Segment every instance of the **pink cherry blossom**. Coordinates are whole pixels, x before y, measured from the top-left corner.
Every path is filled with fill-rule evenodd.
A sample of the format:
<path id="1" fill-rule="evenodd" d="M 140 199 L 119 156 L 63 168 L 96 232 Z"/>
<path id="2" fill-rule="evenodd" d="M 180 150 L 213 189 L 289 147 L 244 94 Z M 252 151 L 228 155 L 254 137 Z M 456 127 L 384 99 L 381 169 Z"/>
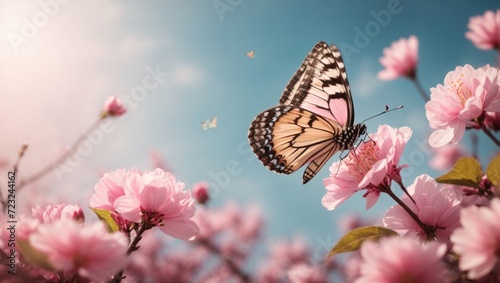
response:
<path id="1" fill-rule="evenodd" d="M 446 184 L 447 187 L 451 187 L 457 193 L 461 194 L 461 200 L 460 205 L 462 208 L 467 207 L 472 205 L 479 206 L 489 206 L 490 200 L 487 195 L 490 191 L 484 187 L 480 188 L 482 189 L 476 188 L 456 185 Z M 479 183 L 484 185 L 484 181 L 488 178 L 485 176 L 483 176 L 483 180 Z"/>
<path id="2" fill-rule="evenodd" d="M 16 232 L 17 240 L 28 240 L 30 235 L 34 232 L 37 231 L 39 224 L 40 226 L 40 222 L 38 219 L 34 219 L 25 215 L 21 215 L 21 216 L 18 222 L 19 222 L 18 228 Z"/>
<path id="3" fill-rule="evenodd" d="M 143 173 L 139 170 L 132 169 L 130 170 L 120 169 L 110 173 L 106 173 L 99 181 L 95 188 L 95 193 L 90 199 L 90 206 L 93 208 L 104 209 L 116 213 L 115 218 L 119 221 L 127 221 L 139 223 L 142 219 L 154 226 L 160 226 L 160 229 L 165 233 L 181 239 L 191 239 L 198 234 L 199 230 L 195 222 L 190 219 L 195 213 L 194 200 L 191 196 L 190 192 L 184 190 L 184 184 L 176 181 L 173 175 L 158 168 L 153 171 L 148 171 Z"/>
<path id="4" fill-rule="evenodd" d="M 200 182 L 193 185 L 193 190 L 192 188 L 193 195 L 197 202 L 201 204 L 205 204 L 209 199 L 208 187 L 208 183 L 204 182 Z"/>
<path id="5" fill-rule="evenodd" d="M 411 238 L 400 238 L 392 237 L 381 239 L 378 244 L 367 240 L 361 247 L 361 254 L 363 259 L 360 270 L 361 275 L 354 283 L 374 283 L 405 282 L 443 283 L 450 282 L 445 276 L 446 270 L 445 266 L 441 260 L 446 251 L 446 245 L 433 242 L 429 242 L 425 244 Z"/>
<path id="6" fill-rule="evenodd" d="M 468 279 L 478 279 L 483 277 L 495 268 L 498 271 L 500 243 L 500 199 L 496 198 L 491 201 L 490 207 L 482 207 L 472 206 L 462 209 L 460 222 L 462 226 L 454 231 L 450 238 L 453 245 L 453 251 L 460 255 L 459 269 L 463 271 L 468 271 Z"/>
<path id="7" fill-rule="evenodd" d="M 448 73 L 445 78 L 444 82 L 444 86 L 439 84 L 435 88 L 431 88 L 431 100 L 425 105 L 427 119 L 429 120 L 431 128 L 435 129 L 429 139 L 430 145 L 434 147 L 440 147 L 450 143 L 455 143 L 460 141 L 465 131 L 466 127 L 472 127 L 479 128 L 483 126 L 479 123 L 478 118 L 483 115 L 485 111 L 496 112 L 500 111 L 500 73 L 497 68 L 486 66 L 482 68 L 474 69 L 471 65 L 466 65 L 462 67 L 458 66 L 455 70 Z"/>
<path id="8" fill-rule="evenodd" d="M 208 271 L 201 266 L 208 261 L 208 255 L 207 251 L 198 245 L 190 245 L 189 248 L 183 246 L 179 247 L 179 242 L 175 241 L 152 230 L 143 234 L 143 238 L 140 243 L 140 248 L 132 254 L 129 258 L 125 273 L 126 279 L 122 282 L 201 282 L 193 279 L 202 271 Z"/>
<path id="9" fill-rule="evenodd" d="M 202 279 L 198 282 L 206 283 L 210 283 L 231 282 L 245 282 L 237 279 L 232 277 L 232 273 L 231 272 L 227 266 L 218 266 L 209 274 L 201 278 Z"/>
<path id="10" fill-rule="evenodd" d="M 286 241 L 282 240 L 277 242 L 272 246 L 270 256 L 271 260 L 283 268 L 287 268 L 291 266 L 299 264 L 308 262 L 310 259 L 310 253 L 307 244 L 303 238 L 299 237 L 294 237 L 291 241 Z"/>
<path id="11" fill-rule="evenodd" d="M 472 205 L 479 206 L 487 206 L 490 204 L 490 200 L 485 196 L 481 195 L 478 194 L 478 189 L 468 187 L 464 187 L 454 186 L 463 191 L 461 206 L 463 207 L 467 207 Z"/>
<path id="12" fill-rule="evenodd" d="M 385 48 L 383 52 L 384 56 L 380 58 L 380 63 L 386 68 L 378 73 L 378 78 L 382 80 L 393 80 L 400 77 L 406 77 L 414 79 L 416 75 L 416 71 L 418 60 L 418 41 L 417 37 L 412 35 L 408 39 L 404 38 L 392 43 L 392 44 L 389 48 Z"/>
<path id="13" fill-rule="evenodd" d="M 219 209 L 207 209 L 205 206 L 197 210 L 194 220 L 200 226 L 200 234 L 195 241 L 215 255 L 230 258 L 237 263 L 244 261 L 252 251 L 256 240 L 261 233 L 262 227 L 262 216 L 259 207 L 254 205 L 249 206 L 242 209 L 233 203 L 229 202 L 223 207 Z"/>
<path id="14" fill-rule="evenodd" d="M 243 216 L 239 224 L 235 227 L 235 231 L 239 238 L 243 241 L 252 241 L 256 239 L 261 233 L 262 227 L 263 229 L 264 222 L 261 210 L 259 206 L 255 205 L 249 205 L 242 214 Z"/>
<path id="15" fill-rule="evenodd" d="M 136 172 L 127 176 L 124 186 L 124 194 L 116 199 L 113 204 L 117 212 L 124 218 L 132 222 L 139 222 L 144 221 L 150 225 L 159 227 L 164 233 L 177 238 L 186 240 L 193 239 L 199 233 L 199 229 L 195 222 L 191 219 L 195 214 L 194 200 L 189 191 L 184 191 L 184 184 L 177 181 L 173 175 L 158 168 L 153 171 L 147 171 L 142 174 L 140 172 Z"/>
<path id="16" fill-rule="evenodd" d="M 234 227 L 240 221 L 242 212 L 241 212 L 236 204 L 231 202 L 227 202 L 222 208 L 218 209 L 207 209 L 206 207 L 202 207 L 197 209 L 195 217 L 193 219 L 198 225 L 200 229 L 200 233 L 199 238 L 211 238 L 216 237 L 220 233 L 224 231 Z"/>
<path id="17" fill-rule="evenodd" d="M 95 208 L 111 211 L 115 211 L 114 203 L 117 199 L 125 194 L 125 188 L 129 183 L 129 178 L 131 181 L 136 174 L 142 175 L 141 171 L 132 169 L 128 171 L 122 168 L 123 169 L 118 169 L 112 172 L 106 173 L 99 179 L 98 183 L 94 186 L 95 193 L 91 197 L 89 201 L 90 207 Z"/>
<path id="18" fill-rule="evenodd" d="M 468 39 L 472 41 L 477 48 L 485 50 L 490 49 L 500 49 L 500 9 L 495 12 L 491 11 L 487 11 L 481 16 L 471 17 L 468 24 L 469 31 L 465 35 Z"/>
<path id="19" fill-rule="evenodd" d="M 274 262 L 267 262 L 264 264 L 262 264 L 258 267 L 256 277 L 256 282 L 267 283 L 283 283 L 282 279 L 283 275 L 282 274 L 284 271 L 283 267 Z"/>
<path id="20" fill-rule="evenodd" d="M 259 236 L 263 225 L 262 215 L 259 207 L 255 205 L 251 205 L 243 209 L 233 202 L 229 202 L 219 209 L 208 209 L 204 207 L 198 208 L 195 216 L 193 219 L 198 225 L 200 229 L 200 238 L 211 238 L 216 237 L 219 233 L 230 230 L 237 235 L 239 240 L 250 241 Z"/>
<path id="21" fill-rule="evenodd" d="M 165 282 L 167 277 L 169 282 L 201 282 L 195 280 L 196 274 L 200 272 L 204 263 L 208 260 L 207 252 L 200 247 L 196 247 L 189 251 L 189 254 L 186 254 L 186 251 L 179 250 L 175 251 L 171 251 L 167 254 L 161 255 L 159 259 L 154 260 L 149 268 L 148 272 L 145 276 L 151 276 L 155 278 L 154 282 Z M 139 279 L 145 279 L 143 277 Z M 143 282 L 143 280 L 137 280 Z"/>
<path id="22" fill-rule="evenodd" d="M 292 266 L 297 266 L 308 265 L 311 259 L 311 255 L 307 244 L 303 238 L 297 236 L 289 240 L 280 240 L 272 244 L 266 261 L 261 263 L 258 268 L 256 282 L 273 283 L 279 283 L 283 282 L 282 278 Z"/>
<path id="23" fill-rule="evenodd" d="M 222 259 L 226 258 L 231 260 L 233 266 L 241 266 L 254 250 L 256 241 L 261 234 L 262 226 L 262 216 L 258 206 L 253 205 L 243 208 L 231 202 L 218 209 L 210 209 L 203 207 L 197 210 L 194 220 L 200 226 L 200 235 L 196 238 L 195 242 L 199 247 L 203 248 L 212 255 Z M 230 275 L 240 277 L 246 272 L 242 266 L 238 272 L 231 268 Z M 266 281 L 257 281 L 260 282 L 268 282 Z"/>
<path id="24" fill-rule="evenodd" d="M 396 129 L 386 125 L 381 125 L 376 134 L 370 134 L 370 141 L 361 143 L 358 147 L 350 151 L 349 155 L 344 159 L 333 164 L 330 168 L 331 176 L 323 180 L 327 191 L 321 202 L 328 210 L 333 210 L 340 204 L 359 190 L 366 190 L 364 196 L 367 200 L 367 209 L 375 204 L 380 194 L 380 186 L 388 187 L 393 179 L 401 180 L 399 172 L 402 168 L 398 163 L 404 148 L 412 133 L 411 129 L 407 127 L 403 127 Z"/>
<path id="25" fill-rule="evenodd" d="M 345 278 L 345 282 L 353 282 L 358 278 L 361 276 L 360 272 L 362 264 L 363 264 L 363 260 L 359 251 L 357 251 L 349 254 L 342 269 Z"/>
<path id="26" fill-rule="evenodd" d="M 313 266 L 303 263 L 302 264 L 298 264 L 291 267 L 288 272 L 289 283 L 328 283 L 329 281 L 327 276 L 327 272 L 325 271 L 324 267 L 320 266 Z"/>
<path id="27" fill-rule="evenodd" d="M 125 267 L 127 258 L 126 254 L 128 243 L 126 236 L 120 232 L 112 233 L 107 232 L 105 226 L 99 222 L 83 226 L 71 220 L 62 220 L 40 225 L 37 231 L 30 235 L 29 240 L 32 247 L 46 255 L 53 269 L 57 271 L 67 273 L 70 277 L 72 273 L 77 273 L 82 277 L 101 282 L 111 279 L 112 274 Z"/>
<path id="28" fill-rule="evenodd" d="M 436 170 L 445 171 L 450 170 L 454 165 L 459 158 L 465 156 L 466 154 L 461 144 L 451 144 L 442 147 L 434 148 L 434 152 L 435 154 L 429 162 L 430 167 Z"/>
<path id="29" fill-rule="evenodd" d="M 434 234 L 439 241 L 449 243 L 449 238 L 453 230 L 459 226 L 461 197 L 460 193 L 455 190 L 455 188 L 442 186 L 429 176 L 424 174 L 416 178 L 414 183 L 406 189 L 415 201 L 415 203 L 405 195 L 402 200 L 417 216 L 421 222 L 434 231 Z M 409 214 L 399 205 L 393 205 L 387 212 L 383 220 L 384 226 L 394 230 L 405 235 L 414 235 L 422 239 L 426 239 L 427 235 Z"/>
<path id="30" fill-rule="evenodd" d="M 121 99 L 114 96 L 109 96 L 105 101 L 101 116 L 103 117 L 112 116 L 120 116 L 126 113 L 126 108 L 125 108 Z"/>
<path id="31" fill-rule="evenodd" d="M 199 207 L 201 208 L 197 208 L 196 213 L 193 219 L 197 224 L 200 230 L 199 238 L 209 238 L 213 237 L 223 230 L 228 225 L 225 219 L 224 214 L 220 213 L 216 210 L 208 209 L 204 207 Z"/>
<path id="32" fill-rule="evenodd" d="M 74 220 L 78 222 L 84 222 L 84 217 L 83 210 L 77 205 L 61 204 L 59 205 L 47 205 L 41 206 L 37 205 L 36 207 L 32 208 L 32 218 L 37 219 L 42 223 L 50 223 L 56 220 L 63 219 Z"/>

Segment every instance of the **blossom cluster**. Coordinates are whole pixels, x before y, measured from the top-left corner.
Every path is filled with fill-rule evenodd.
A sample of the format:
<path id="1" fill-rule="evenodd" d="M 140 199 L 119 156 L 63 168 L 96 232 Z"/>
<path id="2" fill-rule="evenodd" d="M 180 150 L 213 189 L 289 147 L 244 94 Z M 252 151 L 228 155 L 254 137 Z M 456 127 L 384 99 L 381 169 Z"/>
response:
<path id="1" fill-rule="evenodd" d="M 86 215 L 79 205 L 66 203 L 35 205 L 31 210 L 31 215 L 20 216 L 14 249 L 9 243 L 9 230 L 0 229 L 0 255 L 5 258 L 14 252 L 21 255 L 15 259 L 19 277 L 0 278 L 4 282 L 244 282 L 274 283 L 381 282 L 500 282 L 500 142 L 497 134 L 500 130 L 500 72 L 499 67 L 463 65 L 449 71 L 442 83 L 425 91 L 417 75 L 419 39 L 416 35 L 400 39 L 384 50 L 380 62 L 384 68 L 377 76 L 382 80 L 392 80 L 401 77 L 411 80 L 426 103 L 421 109 L 426 115 L 431 132 L 428 142 L 436 154 L 429 163 L 432 168 L 449 173 L 436 178 L 424 173 L 411 180 L 404 180 L 402 172 L 412 165 L 403 163 L 406 146 L 415 133 L 411 128 L 380 125 L 375 132 L 369 134 L 341 160 L 330 165 L 330 175 L 322 181 L 326 191 L 320 203 L 330 212 L 361 191 L 366 201 L 366 210 L 372 208 L 382 196 L 387 196 L 395 201 L 379 222 L 381 226 L 372 226 L 358 216 L 344 216 L 337 229 L 345 234 L 335 246 L 319 249 L 310 247 L 301 236 L 275 241 L 263 250 L 262 244 L 264 221 L 259 206 L 240 207 L 237 203 L 227 203 L 218 207 L 212 206 L 209 184 L 203 181 L 193 185 L 190 190 L 167 169 L 157 153 L 153 155 L 155 170 L 119 169 L 105 173 L 95 182 L 94 191 L 86 204 L 95 215 Z M 500 9 L 470 19 L 465 37 L 481 50 L 493 49 L 500 53 Z M 480 160 L 462 142 L 466 131 L 481 131 L 496 147 L 489 161 Z M 124 115 L 127 111 L 120 99 L 113 96 L 106 99 L 98 121 Z M 6 215 L 1 213 L 0 222 L 7 223 Z M 401 189 L 401 197 L 394 191 L 394 187 Z M 342 259 L 338 254 L 352 252 Z M 6 265 L 1 265 L 2 277 Z"/>
<path id="2" fill-rule="evenodd" d="M 334 163 L 330 169 L 331 175 L 324 180 L 326 191 L 322 203 L 327 209 L 332 210 L 360 190 L 367 202 L 366 209 L 371 208 L 382 194 L 386 194 L 396 202 L 385 214 L 382 220 L 383 227 L 368 226 L 348 232 L 332 250 L 331 256 L 346 251 L 347 242 L 353 245 L 362 242 L 358 247 L 358 252 L 347 261 L 349 267 L 344 270 L 348 282 L 500 282 L 500 196 L 500 143 L 497 136 L 500 111 L 500 69 L 489 65 L 474 67 L 468 64 L 456 67 L 445 76 L 444 83 L 430 89 L 430 95 L 422 88 L 417 76 L 418 52 L 418 39 L 413 35 L 407 39 L 403 38 L 386 48 L 380 61 L 385 69 L 378 74 L 381 80 L 390 80 L 402 77 L 412 80 L 426 102 L 425 109 L 430 128 L 434 130 L 428 140 L 436 155 L 429 163 L 433 168 L 449 172 L 437 178 L 424 174 L 416 177 L 411 185 L 406 187 L 400 173 L 409 164 L 399 164 L 404 152 L 404 148 L 411 136 L 411 130 L 405 127 L 395 128 L 383 125 L 365 141 L 351 150 L 344 160 Z M 471 18 L 466 35 L 479 49 L 497 49 L 500 53 L 500 11 L 487 11 L 484 15 Z M 480 161 L 468 154 L 461 142 L 466 130 L 481 130 L 497 148 L 493 151 L 485 172 L 481 167 Z M 404 194 L 399 198 L 393 191 L 392 182 L 401 188 Z M 478 142 L 473 139 L 473 146 Z"/>

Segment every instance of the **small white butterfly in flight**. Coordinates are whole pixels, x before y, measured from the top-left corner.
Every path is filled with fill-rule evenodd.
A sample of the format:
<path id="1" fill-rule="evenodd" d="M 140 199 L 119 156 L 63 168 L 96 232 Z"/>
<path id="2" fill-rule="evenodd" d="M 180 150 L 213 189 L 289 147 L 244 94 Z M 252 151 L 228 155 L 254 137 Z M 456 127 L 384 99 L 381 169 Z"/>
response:
<path id="1" fill-rule="evenodd" d="M 202 127 L 204 130 L 216 128 L 217 124 L 217 116 L 215 116 L 211 119 L 209 119 L 201 122 L 202 126 Z"/>
<path id="2" fill-rule="evenodd" d="M 252 58 L 256 57 L 255 56 L 255 51 L 253 50 L 250 51 L 245 53 L 247 57 Z"/>

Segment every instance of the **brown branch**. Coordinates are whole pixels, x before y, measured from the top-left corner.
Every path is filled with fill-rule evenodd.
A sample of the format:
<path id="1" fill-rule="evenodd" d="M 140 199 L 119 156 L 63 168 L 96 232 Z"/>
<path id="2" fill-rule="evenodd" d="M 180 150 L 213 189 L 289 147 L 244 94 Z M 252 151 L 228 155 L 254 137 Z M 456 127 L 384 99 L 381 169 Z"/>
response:
<path id="1" fill-rule="evenodd" d="M 30 183 L 31 183 L 39 179 L 48 173 L 56 166 L 62 163 L 73 154 L 75 153 L 80 143 L 84 141 L 87 137 L 89 133 L 97 127 L 103 118 L 100 118 L 90 126 L 73 144 L 67 152 L 51 163 L 34 174 L 30 176 L 25 179 L 21 180 L 18 186 L 18 190 Z"/>

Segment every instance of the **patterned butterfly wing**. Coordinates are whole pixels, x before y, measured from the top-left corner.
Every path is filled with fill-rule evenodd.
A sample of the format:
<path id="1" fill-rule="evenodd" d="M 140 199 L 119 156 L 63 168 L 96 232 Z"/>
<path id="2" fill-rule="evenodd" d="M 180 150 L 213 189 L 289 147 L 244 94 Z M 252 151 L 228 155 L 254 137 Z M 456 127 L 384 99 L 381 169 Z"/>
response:
<path id="1" fill-rule="evenodd" d="M 303 184 L 311 179 L 334 153 L 339 150 L 339 143 L 332 142 L 337 136 L 341 136 L 343 129 L 341 125 L 333 121 L 326 119 L 307 110 L 288 105 L 286 106 L 278 106 L 263 112 L 254 119 L 249 131 L 249 138 L 251 147 L 263 164 L 269 169 L 278 173 L 290 174 L 309 162 L 312 162 L 307 168 L 303 176 Z"/>
<path id="2" fill-rule="evenodd" d="M 310 111 L 314 113 L 334 120 L 344 126 L 352 126 L 354 122 L 354 108 L 349 84 L 344 64 L 339 50 L 334 44 L 330 47 L 324 42 L 319 42 L 313 47 L 312 51 L 308 54 L 300 67 L 287 85 L 280 100 L 280 105 L 293 105 Z"/>

